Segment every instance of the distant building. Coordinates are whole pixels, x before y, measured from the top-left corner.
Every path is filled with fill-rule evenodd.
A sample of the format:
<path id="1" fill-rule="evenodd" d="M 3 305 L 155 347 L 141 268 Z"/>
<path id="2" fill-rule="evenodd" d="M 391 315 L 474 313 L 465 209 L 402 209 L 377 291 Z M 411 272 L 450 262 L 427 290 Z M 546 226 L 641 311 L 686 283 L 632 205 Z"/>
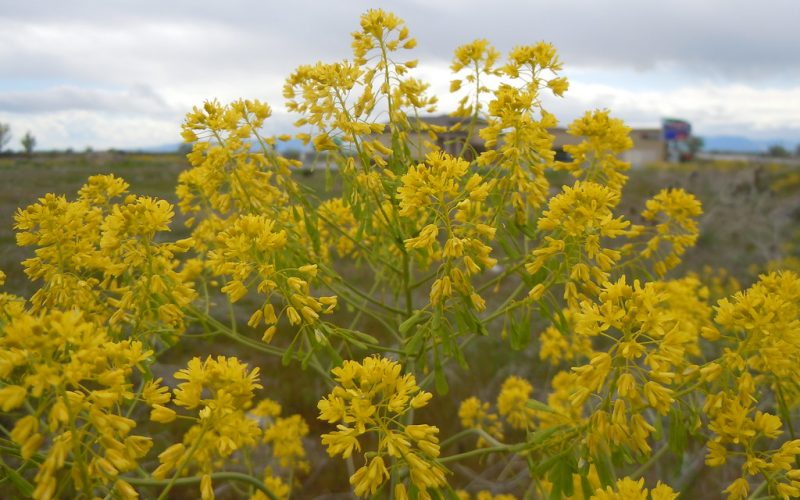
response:
<path id="1" fill-rule="evenodd" d="M 630 136 L 634 144 L 633 148 L 623 153 L 620 158 L 635 167 L 655 162 L 667 160 L 667 143 L 664 138 L 663 130 L 659 128 L 637 128 L 631 130 Z M 453 155 L 460 155 L 467 137 L 468 120 L 452 117 L 447 114 L 420 118 L 426 123 L 435 126 L 447 127 L 448 131 L 439 133 L 435 144 L 442 150 Z M 558 127 L 549 130 L 554 136 L 553 146 L 558 160 L 566 160 L 568 156 L 563 149 L 564 145 L 580 143 L 581 138 L 570 135 L 566 132 L 566 128 Z M 471 160 L 485 150 L 484 141 L 479 137 L 478 130 L 486 123 L 482 119 L 470 140 L 470 145 L 465 151 L 464 158 Z M 416 149 L 424 150 L 417 137 L 408 137 L 412 151 Z M 381 136 L 381 142 L 387 146 L 391 145 L 391 135 L 387 132 Z M 458 123 L 462 123 L 462 128 L 453 131 L 449 130 Z M 426 134 L 419 137 L 424 141 L 430 139 Z"/>
<path id="2" fill-rule="evenodd" d="M 631 130 L 630 135 L 634 145 L 631 149 L 621 154 L 620 158 L 635 167 L 641 166 L 647 164 L 666 160 L 667 156 L 666 143 L 663 138 L 662 130 L 658 128 L 637 128 Z M 558 158 L 563 152 L 563 146 L 569 144 L 575 144 L 580 142 L 581 138 L 570 135 L 566 132 L 566 128 L 559 127 L 549 130 L 555 136 L 554 145 Z"/>

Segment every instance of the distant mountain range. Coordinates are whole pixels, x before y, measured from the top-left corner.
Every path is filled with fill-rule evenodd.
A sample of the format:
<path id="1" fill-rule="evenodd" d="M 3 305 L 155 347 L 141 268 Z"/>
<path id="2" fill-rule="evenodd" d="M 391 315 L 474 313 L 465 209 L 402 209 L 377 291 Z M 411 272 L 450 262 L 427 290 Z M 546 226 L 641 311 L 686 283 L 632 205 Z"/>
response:
<path id="1" fill-rule="evenodd" d="M 702 136 L 704 143 L 703 150 L 707 152 L 755 153 L 762 153 L 767 151 L 769 147 L 777 145 L 783 146 L 790 152 L 794 152 L 799 142 L 794 142 L 784 139 L 753 139 L 742 136 Z"/>

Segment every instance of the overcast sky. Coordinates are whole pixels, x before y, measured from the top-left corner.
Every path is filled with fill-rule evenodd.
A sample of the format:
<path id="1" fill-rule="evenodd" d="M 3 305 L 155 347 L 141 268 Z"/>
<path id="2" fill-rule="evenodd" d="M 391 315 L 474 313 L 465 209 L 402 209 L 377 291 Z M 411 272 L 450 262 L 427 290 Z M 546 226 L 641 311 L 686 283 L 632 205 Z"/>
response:
<path id="1" fill-rule="evenodd" d="M 588 108 L 607 108 L 634 126 L 657 126 L 663 116 L 688 119 L 699 135 L 742 135 L 757 139 L 782 139 L 790 143 L 800 142 L 800 2 L 793 0 L 666 0 L 455 1 L 415 0 L 371 2 L 353 1 L 161 1 L 0 0 L 0 121 L 12 125 L 12 147 L 19 150 L 19 140 L 27 129 L 38 139 L 39 148 L 134 148 L 179 142 L 179 125 L 185 112 L 206 99 L 232 100 L 241 97 L 266 99 L 277 111 L 268 124 L 274 132 L 288 131 L 293 118 L 282 111 L 281 86 L 296 65 L 351 57 L 349 34 L 357 28 L 361 11 L 380 6 L 403 17 L 419 43 L 414 53 L 421 63 L 416 75 L 431 82 L 436 93 L 445 96 L 450 79 L 448 67 L 455 47 L 477 38 L 488 38 L 500 51 L 546 39 L 558 48 L 572 86 L 566 96 L 550 107 L 565 124 Z M 450 101 L 444 100 L 440 110 L 449 112 Z"/>

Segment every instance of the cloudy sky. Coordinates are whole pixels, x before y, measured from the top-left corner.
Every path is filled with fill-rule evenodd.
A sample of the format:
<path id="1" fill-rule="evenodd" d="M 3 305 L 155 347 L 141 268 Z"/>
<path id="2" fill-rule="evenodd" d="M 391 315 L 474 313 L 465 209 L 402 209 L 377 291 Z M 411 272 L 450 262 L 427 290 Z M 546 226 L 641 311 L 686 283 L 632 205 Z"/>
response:
<path id="1" fill-rule="evenodd" d="M 19 138 L 30 129 L 41 148 L 138 148 L 179 142 L 179 126 L 185 112 L 206 99 L 260 98 L 268 101 L 277 111 L 269 125 L 275 133 L 290 130 L 291 116 L 282 111 L 281 83 L 296 65 L 350 57 L 350 33 L 356 29 L 361 11 L 380 6 L 404 18 L 419 43 L 414 55 L 421 61 L 417 76 L 430 81 L 438 95 L 447 94 L 452 49 L 476 38 L 488 38 L 500 51 L 541 40 L 551 41 L 560 52 L 571 87 L 565 98 L 550 107 L 564 123 L 590 108 L 606 108 L 635 126 L 657 126 L 662 116 L 679 117 L 691 121 L 698 135 L 741 135 L 756 139 L 781 139 L 790 144 L 800 143 L 800 3 L 794 0 L 679 0 L 659 1 L 627 0 L 492 1 L 452 0 L 354 1 L 262 1 L 104 0 L 0 0 L 0 121 L 12 125 L 12 147 L 19 149 Z M 444 100 L 441 111 L 448 111 L 449 100 Z"/>

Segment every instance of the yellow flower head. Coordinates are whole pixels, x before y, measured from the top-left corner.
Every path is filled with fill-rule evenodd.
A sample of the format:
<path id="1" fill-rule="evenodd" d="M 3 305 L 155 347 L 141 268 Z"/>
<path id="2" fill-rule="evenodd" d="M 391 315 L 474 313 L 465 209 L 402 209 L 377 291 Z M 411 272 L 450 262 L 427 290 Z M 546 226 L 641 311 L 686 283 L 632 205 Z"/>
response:
<path id="1" fill-rule="evenodd" d="M 377 455 L 350 477 L 357 495 L 373 494 L 390 475 L 381 456 L 393 457 L 396 468 L 401 464 L 408 469 L 411 481 L 423 491 L 430 487 L 445 485 L 444 468 L 434 460 L 439 455 L 438 428 L 422 424 L 401 424 L 401 417 L 413 409 L 424 407 L 430 399 L 430 393 L 420 391 L 412 374 L 403 375 L 401 365 L 385 358 L 374 356 L 360 362 L 348 360 L 341 366 L 332 370 L 334 378 L 339 385 L 328 395 L 319 402 L 320 419 L 332 423 L 342 422 L 335 432 L 322 435 L 322 441 L 331 456 L 340 454 L 346 459 L 355 450 L 361 451 L 360 436 L 369 433 L 377 434 Z"/>
<path id="2" fill-rule="evenodd" d="M 531 396 L 532 388 L 531 384 L 522 378 L 515 376 L 510 376 L 503 382 L 497 401 L 497 407 L 499 414 L 507 419 L 509 423 L 513 428 L 522 430 L 529 429 L 532 425 L 532 419 L 534 414 L 533 409 L 529 408 L 527 404 Z"/>

